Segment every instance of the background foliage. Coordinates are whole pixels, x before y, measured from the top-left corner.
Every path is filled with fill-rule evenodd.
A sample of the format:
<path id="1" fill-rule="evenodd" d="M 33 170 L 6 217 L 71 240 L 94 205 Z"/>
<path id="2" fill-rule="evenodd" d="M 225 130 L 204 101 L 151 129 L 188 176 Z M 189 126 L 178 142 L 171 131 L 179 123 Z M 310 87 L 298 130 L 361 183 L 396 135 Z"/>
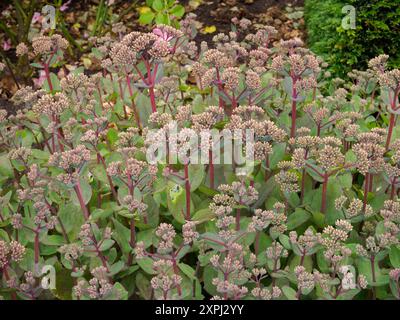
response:
<path id="1" fill-rule="evenodd" d="M 308 42 L 310 49 L 319 55 L 323 56 L 331 66 L 330 70 L 337 76 L 344 76 L 353 69 L 365 69 L 367 61 L 375 56 L 384 53 L 389 54 L 391 58 L 389 64 L 395 67 L 400 65 L 400 37 L 398 36 L 400 31 L 400 7 L 398 1 L 375 0 L 371 1 L 361 0 L 351 0 L 347 1 L 339 0 L 328 0 L 324 1 L 312 0 L 305 0 L 305 16 L 308 33 Z M 353 5 L 356 9 L 356 30 L 344 30 L 341 25 L 341 21 L 344 16 L 341 10 L 344 5 Z"/>

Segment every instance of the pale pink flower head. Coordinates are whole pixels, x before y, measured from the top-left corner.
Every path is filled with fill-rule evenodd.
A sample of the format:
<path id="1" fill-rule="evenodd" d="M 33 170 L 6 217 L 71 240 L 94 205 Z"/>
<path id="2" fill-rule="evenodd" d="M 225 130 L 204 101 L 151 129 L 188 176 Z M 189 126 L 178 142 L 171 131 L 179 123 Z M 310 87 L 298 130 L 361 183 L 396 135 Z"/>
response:
<path id="1" fill-rule="evenodd" d="M 42 18 L 42 16 L 39 12 L 35 12 L 33 15 L 31 23 L 34 24 L 37 22 L 41 22 Z"/>
<path id="2" fill-rule="evenodd" d="M 2 46 L 4 51 L 7 51 L 11 49 L 11 39 L 8 39 L 3 41 L 3 45 Z"/>
<path id="3" fill-rule="evenodd" d="M 165 41 L 169 41 L 174 37 L 170 35 L 169 35 L 167 31 L 165 30 L 163 30 L 159 28 L 155 28 L 154 30 L 153 28 L 153 33 L 159 37 L 163 40 Z"/>
<path id="4" fill-rule="evenodd" d="M 46 79 L 46 75 L 44 71 L 42 69 L 39 73 L 39 77 L 38 78 L 34 78 L 32 79 L 35 87 L 37 88 L 41 88 Z"/>
<path id="5" fill-rule="evenodd" d="M 60 11 L 63 12 L 67 10 L 68 9 L 71 2 L 71 0 L 70 0 L 66 2 L 60 7 Z"/>
<path id="6" fill-rule="evenodd" d="M 169 41 L 175 38 L 179 38 L 183 36 L 183 35 L 182 31 L 179 30 L 167 25 L 165 25 L 159 24 L 161 25 L 157 25 L 153 30 L 153 34 L 154 34 L 159 37 L 159 40 Z"/>

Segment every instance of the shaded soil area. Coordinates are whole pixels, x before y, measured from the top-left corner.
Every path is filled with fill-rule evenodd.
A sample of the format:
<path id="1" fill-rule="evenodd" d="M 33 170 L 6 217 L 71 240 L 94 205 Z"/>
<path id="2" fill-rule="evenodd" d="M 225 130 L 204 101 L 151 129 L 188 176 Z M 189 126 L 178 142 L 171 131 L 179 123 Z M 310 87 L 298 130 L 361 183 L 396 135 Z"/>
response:
<path id="1" fill-rule="evenodd" d="M 198 2 L 191 0 L 181 0 L 181 3 L 185 4 L 186 11 L 195 13 L 199 21 L 204 27 L 209 26 L 216 26 L 216 31 L 212 33 L 207 33 L 200 31 L 197 37 L 197 41 L 205 41 L 209 43 L 214 35 L 220 32 L 225 33 L 231 31 L 231 19 L 235 17 L 239 19 L 246 18 L 253 22 L 252 31 L 263 25 L 267 25 L 274 26 L 279 32 L 278 38 L 289 39 L 295 37 L 305 39 L 303 11 L 304 0 L 224 0 L 202 1 L 195 9 L 192 4 Z"/>
<path id="2" fill-rule="evenodd" d="M 231 19 L 235 17 L 239 19 L 246 18 L 253 22 L 248 32 L 254 32 L 263 25 L 269 25 L 275 27 L 278 31 L 277 39 L 287 39 L 298 37 L 305 40 L 305 31 L 303 15 L 304 0 L 179 0 L 178 2 L 184 6 L 186 13 L 194 13 L 197 17 L 199 31 L 195 40 L 199 43 L 205 41 L 210 44 L 214 36 L 219 33 L 226 33 L 231 31 Z M 71 0 L 63 14 L 63 23 L 71 36 L 81 48 L 70 42 L 71 50 L 64 55 L 68 65 L 82 65 L 85 58 L 90 50 L 87 41 L 91 34 L 91 29 L 95 22 L 99 0 Z M 149 26 L 140 25 L 138 21 L 140 8 L 146 5 L 144 0 L 123 1 L 119 0 L 108 0 L 114 3 L 108 7 L 108 19 L 112 16 L 112 21 L 122 23 L 126 28 L 126 33 L 135 30 L 143 31 L 150 30 Z M 0 75 L 0 108 L 6 108 L 11 114 L 15 112 L 13 104 L 8 101 L 18 88 L 7 67 Z M 6 0 L 0 2 L 0 21 L 11 29 L 15 34 L 19 33 L 12 1 Z M 10 42 L 10 37 L 0 27 L 0 51 L 12 65 L 17 66 L 18 62 L 15 53 L 16 44 Z M 20 83 L 31 84 L 32 78 L 37 77 L 36 72 L 32 73 L 27 77 L 16 71 L 15 76 Z M 106 20 L 105 24 L 101 28 L 101 35 L 112 29 L 111 20 Z M 40 20 L 31 25 L 31 32 L 38 32 Z M 56 32 L 61 33 L 57 28 Z M 0 61 L 4 60 L 0 56 Z"/>

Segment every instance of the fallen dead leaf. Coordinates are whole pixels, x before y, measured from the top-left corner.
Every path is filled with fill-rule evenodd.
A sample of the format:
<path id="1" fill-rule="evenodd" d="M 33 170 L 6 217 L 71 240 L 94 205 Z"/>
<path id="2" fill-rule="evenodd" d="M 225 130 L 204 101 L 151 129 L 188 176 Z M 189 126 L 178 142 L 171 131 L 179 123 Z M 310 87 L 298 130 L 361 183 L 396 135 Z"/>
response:
<path id="1" fill-rule="evenodd" d="M 206 34 L 210 34 L 216 32 L 217 29 L 216 28 L 213 24 L 212 26 L 208 26 L 204 27 L 201 31 L 201 33 Z"/>
<path id="2" fill-rule="evenodd" d="M 136 10 L 140 13 L 138 14 L 143 14 L 151 11 L 151 8 L 150 8 L 146 6 L 141 6 L 143 7 L 138 7 Z"/>

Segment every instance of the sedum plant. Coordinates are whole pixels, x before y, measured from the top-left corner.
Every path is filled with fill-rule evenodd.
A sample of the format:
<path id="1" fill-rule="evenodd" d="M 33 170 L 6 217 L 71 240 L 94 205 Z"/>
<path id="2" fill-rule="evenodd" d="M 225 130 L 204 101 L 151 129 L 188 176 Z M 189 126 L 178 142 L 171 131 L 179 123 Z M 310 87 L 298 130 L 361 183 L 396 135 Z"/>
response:
<path id="1" fill-rule="evenodd" d="M 326 64 L 303 45 L 300 40 L 276 41 L 276 30 L 270 26 L 261 27 L 253 34 L 248 34 L 249 20 L 234 20 L 231 33 L 216 35 L 211 44 L 193 42 L 195 17 L 190 15 L 180 23 L 180 29 L 158 24 L 151 33 L 133 31 L 125 35 L 93 37 L 91 58 L 99 70 L 90 73 L 82 67 L 71 70 L 64 68 L 63 53 L 68 43 L 59 35 L 42 35 L 18 46 L 17 53 L 31 60 L 33 66 L 44 72 L 46 80 L 40 88 L 22 87 L 11 99 L 17 110 L 14 114 L 0 109 L 0 295 L 5 299 L 138 299 L 221 300 L 399 299 L 400 239 L 400 202 L 399 198 L 400 132 L 396 125 L 399 100 L 399 70 L 387 70 L 385 55 L 370 61 L 368 71 L 352 71 L 350 83 L 340 79 L 327 80 Z M 55 73 L 61 67 L 66 71 Z"/>

